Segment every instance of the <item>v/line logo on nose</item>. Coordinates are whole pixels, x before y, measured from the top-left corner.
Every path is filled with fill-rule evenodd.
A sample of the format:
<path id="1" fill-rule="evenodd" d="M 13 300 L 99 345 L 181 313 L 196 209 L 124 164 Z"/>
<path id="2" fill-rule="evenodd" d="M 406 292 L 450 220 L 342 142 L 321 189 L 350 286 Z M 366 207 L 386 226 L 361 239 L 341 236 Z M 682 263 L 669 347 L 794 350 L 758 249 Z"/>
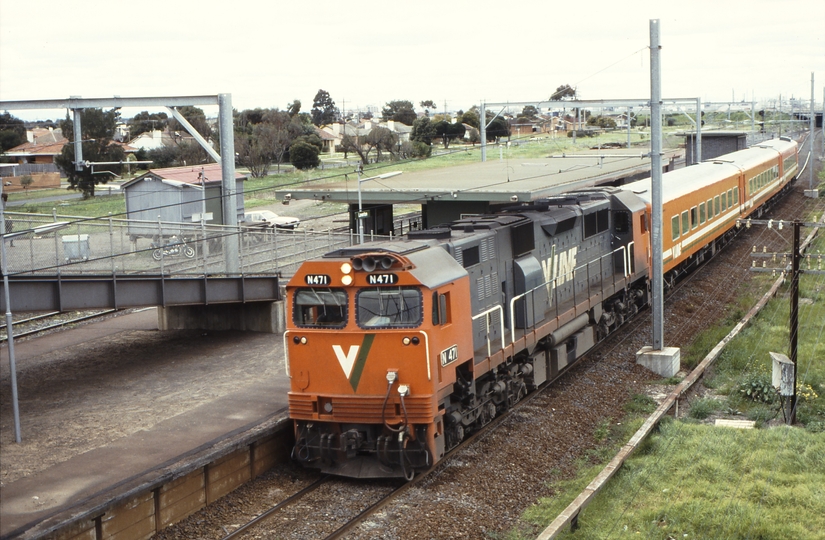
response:
<path id="1" fill-rule="evenodd" d="M 349 381 L 354 391 L 356 390 L 371 347 L 374 340 L 375 334 L 365 334 L 361 345 L 350 345 L 346 353 L 341 345 L 336 344 L 332 345 L 334 353 L 345 375 Z"/>

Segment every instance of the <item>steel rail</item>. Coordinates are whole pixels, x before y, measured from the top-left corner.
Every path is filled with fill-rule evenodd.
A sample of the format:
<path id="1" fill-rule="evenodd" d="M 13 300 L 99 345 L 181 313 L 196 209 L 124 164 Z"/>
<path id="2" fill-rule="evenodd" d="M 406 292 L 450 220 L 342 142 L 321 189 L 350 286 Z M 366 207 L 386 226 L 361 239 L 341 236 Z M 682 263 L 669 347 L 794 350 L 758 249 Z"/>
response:
<path id="1" fill-rule="evenodd" d="M 50 330 L 70 325 L 79 322 L 103 316 L 120 310 L 116 309 L 110 309 L 101 312 L 76 318 L 66 321 L 59 322 L 45 327 L 39 328 L 24 332 L 13 334 L 16 339 L 33 335 Z M 0 343 L 7 342 L 8 336 L 0 338 Z M 44 318 L 47 316 L 42 316 L 39 318 Z M 53 316 L 54 314 L 48 315 Z"/>

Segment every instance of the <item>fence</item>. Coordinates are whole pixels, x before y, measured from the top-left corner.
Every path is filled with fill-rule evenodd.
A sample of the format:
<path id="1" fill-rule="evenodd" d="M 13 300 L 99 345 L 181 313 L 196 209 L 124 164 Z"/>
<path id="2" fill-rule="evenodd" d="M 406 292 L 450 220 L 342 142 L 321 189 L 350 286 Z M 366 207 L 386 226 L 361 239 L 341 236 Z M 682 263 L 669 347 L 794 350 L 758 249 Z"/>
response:
<path id="1" fill-rule="evenodd" d="M 111 218 L 95 218 L 7 212 L 5 243 L 6 265 L 9 275 L 31 276 L 44 275 L 172 274 L 181 275 L 220 275 L 228 273 L 225 255 L 228 242 L 239 241 L 239 271 L 243 274 L 274 274 L 291 275 L 304 260 L 321 256 L 330 251 L 353 245 L 358 238 L 349 232 L 268 229 L 253 227 L 233 227 L 164 222 L 139 222 L 144 232 L 152 228 L 158 233 L 150 237 L 130 235 L 130 227 L 134 230 L 136 221 Z"/>

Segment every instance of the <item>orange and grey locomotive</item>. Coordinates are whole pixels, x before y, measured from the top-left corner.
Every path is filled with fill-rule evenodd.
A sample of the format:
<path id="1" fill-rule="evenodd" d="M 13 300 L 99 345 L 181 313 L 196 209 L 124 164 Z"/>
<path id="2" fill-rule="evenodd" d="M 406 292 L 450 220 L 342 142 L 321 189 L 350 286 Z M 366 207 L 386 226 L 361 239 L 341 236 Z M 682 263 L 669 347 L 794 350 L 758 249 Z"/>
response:
<path id="1" fill-rule="evenodd" d="M 409 233 L 406 238 L 351 246 L 303 263 L 287 285 L 288 328 L 284 338 L 291 386 L 288 411 L 296 426 L 293 457 L 307 466 L 347 477 L 407 477 L 434 464 L 469 433 L 488 423 L 536 387 L 551 380 L 648 303 L 650 255 L 650 180 L 618 188 L 592 188 L 519 206 L 499 214 L 469 217 L 439 228 Z M 664 236 L 667 240 L 665 272 L 676 273 L 715 250 L 717 241 L 735 226 L 736 218 L 751 214 L 771 195 L 784 188 L 796 172 L 796 142 L 772 141 L 755 150 L 751 149 L 724 156 L 723 164 L 702 164 L 664 175 Z"/>

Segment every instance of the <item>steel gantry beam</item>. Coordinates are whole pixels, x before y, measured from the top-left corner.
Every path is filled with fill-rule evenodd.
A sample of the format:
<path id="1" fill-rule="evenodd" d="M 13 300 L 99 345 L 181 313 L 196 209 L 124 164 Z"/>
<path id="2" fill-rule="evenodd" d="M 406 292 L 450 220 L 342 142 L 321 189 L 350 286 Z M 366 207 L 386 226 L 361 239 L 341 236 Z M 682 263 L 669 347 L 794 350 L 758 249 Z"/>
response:
<path id="1" fill-rule="evenodd" d="M 557 100 L 545 100 L 510 102 L 481 102 L 480 107 L 480 117 L 479 121 L 481 144 L 481 154 L 482 162 L 486 161 L 487 146 L 486 137 L 486 106 L 490 106 L 506 108 L 511 106 L 516 107 L 522 107 L 530 105 L 538 107 L 561 109 L 583 109 L 617 107 L 651 109 L 650 98 L 636 98 L 634 99 L 608 99 L 586 100 L 571 100 L 567 101 Z M 696 154 L 701 160 L 701 98 L 663 98 L 659 101 L 662 107 L 688 104 L 696 106 L 696 117 L 695 121 L 697 133 L 696 140 Z"/>

